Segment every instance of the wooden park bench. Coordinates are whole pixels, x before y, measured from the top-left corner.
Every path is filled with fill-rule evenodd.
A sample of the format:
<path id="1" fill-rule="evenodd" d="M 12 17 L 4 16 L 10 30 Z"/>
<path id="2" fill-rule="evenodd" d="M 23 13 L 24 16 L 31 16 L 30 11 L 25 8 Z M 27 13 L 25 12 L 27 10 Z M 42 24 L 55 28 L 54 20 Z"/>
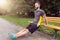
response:
<path id="1" fill-rule="evenodd" d="M 51 28 L 55 30 L 54 31 L 53 37 L 55 40 L 57 36 L 57 32 L 60 31 L 60 27 L 51 25 L 48 25 L 47 28 Z M 45 27 L 45 24 L 41 24 L 41 27 Z"/>
<path id="2" fill-rule="evenodd" d="M 48 21 L 50 22 L 59 23 L 60 25 L 60 17 L 47 17 Z M 56 26 L 49 25 L 48 28 L 51 28 L 55 30 L 54 34 L 54 38 L 56 38 L 57 34 L 57 30 L 58 32 L 60 29 L 60 27 Z M 44 26 L 44 24 L 41 25 Z"/>

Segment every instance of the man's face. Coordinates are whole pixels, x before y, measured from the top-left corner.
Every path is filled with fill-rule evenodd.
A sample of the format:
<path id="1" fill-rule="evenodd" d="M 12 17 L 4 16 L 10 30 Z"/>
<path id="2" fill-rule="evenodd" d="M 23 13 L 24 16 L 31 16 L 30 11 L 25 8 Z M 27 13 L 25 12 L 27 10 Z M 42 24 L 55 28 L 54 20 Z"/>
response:
<path id="1" fill-rule="evenodd" d="M 35 3 L 35 9 L 38 9 L 40 6 L 38 3 Z"/>

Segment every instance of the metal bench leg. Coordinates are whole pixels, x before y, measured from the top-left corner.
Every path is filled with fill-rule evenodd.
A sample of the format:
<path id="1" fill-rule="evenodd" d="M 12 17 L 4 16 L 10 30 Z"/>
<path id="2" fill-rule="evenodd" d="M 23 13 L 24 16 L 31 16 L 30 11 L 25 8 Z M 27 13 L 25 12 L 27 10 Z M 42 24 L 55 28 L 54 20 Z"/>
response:
<path id="1" fill-rule="evenodd" d="M 56 39 L 58 30 L 55 30 L 53 35 L 53 39 Z"/>

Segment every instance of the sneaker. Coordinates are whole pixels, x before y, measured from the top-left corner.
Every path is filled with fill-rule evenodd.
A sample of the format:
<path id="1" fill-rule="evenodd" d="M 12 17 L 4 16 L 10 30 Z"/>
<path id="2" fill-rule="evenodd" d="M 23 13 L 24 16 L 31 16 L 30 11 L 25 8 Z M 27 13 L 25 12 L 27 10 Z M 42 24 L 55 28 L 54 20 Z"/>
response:
<path id="1" fill-rule="evenodd" d="M 12 40 L 16 40 L 16 37 L 14 33 L 10 32 L 8 33 L 9 35 L 12 39 Z"/>

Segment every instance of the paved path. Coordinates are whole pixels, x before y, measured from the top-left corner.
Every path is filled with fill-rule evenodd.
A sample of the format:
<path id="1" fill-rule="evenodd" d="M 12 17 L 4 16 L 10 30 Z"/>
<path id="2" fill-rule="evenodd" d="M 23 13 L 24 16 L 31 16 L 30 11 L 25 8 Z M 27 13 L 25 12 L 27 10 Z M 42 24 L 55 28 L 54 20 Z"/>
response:
<path id="1" fill-rule="evenodd" d="M 11 40 L 11 39 L 8 34 L 8 32 L 11 32 L 16 33 L 22 29 L 23 29 L 23 28 L 19 26 L 8 21 L 2 18 L 0 18 L 0 40 Z M 16 39 L 19 40 L 51 40 L 51 37 L 48 35 L 41 32 L 36 31 L 36 32 L 31 35 L 32 34 L 29 34 L 23 37 L 19 38 Z"/>

